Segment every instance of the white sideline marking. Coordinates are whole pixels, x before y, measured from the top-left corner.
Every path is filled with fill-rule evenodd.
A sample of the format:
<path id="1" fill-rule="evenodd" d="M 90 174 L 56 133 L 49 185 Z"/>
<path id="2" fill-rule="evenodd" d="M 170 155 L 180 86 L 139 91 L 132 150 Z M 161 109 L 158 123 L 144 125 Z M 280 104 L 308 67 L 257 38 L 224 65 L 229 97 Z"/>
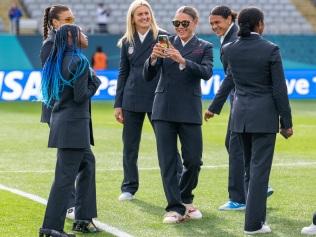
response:
<path id="1" fill-rule="evenodd" d="M 20 190 L 12 188 L 10 188 L 1 184 L 0 185 L 0 189 L 3 190 L 13 193 L 18 195 L 29 199 L 42 204 L 45 205 L 47 205 L 47 200 L 44 199 L 40 197 L 39 196 L 24 192 Z"/>
<path id="2" fill-rule="evenodd" d="M 294 167 L 298 166 L 302 167 L 307 166 L 315 166 L 316 164 L 316 162 L 295 162 L 293 163 L 276 163 L 272 164 L 272 168 L 273 166 L 282 167 Z M 8 170 L 10 171 L 3 170 L 1 171 L 0 169 L 0 173 L 52 173 L 56 172 L 52 169 L 53 170 Z M 201 168 L 204 169 L 211 169 L 226 168 L 229 166 L 226 164 L 224 165 L 202 165 Z M 100 172 L 119 171 L 123 171 L 123 169 L 121 168 L 116 168 L 112 169 L 96 169 L 96 172 Z M 141 168 L 137 168 L 140 170 L 150 170 L 148 171 L 155 170 L 159 170 L 159 167 L 145 167 Z"/>
<path id="3" fill-rule="evenodd" d="M 1 184 L 0 185 L 0 190 L 4 190 L 18 195 L 29 199 L 41 204 L 46 205 L 47 205 L 47 200 L 44 199 L 36 195 L 31 194 L 17 189 L 11 188 L 8 187 Z M 114 227 L 96 220 L 94 220 L 95 225 L 102 230 L 115 236 L 120 237 L 133 237 L 133 236 Z"/>

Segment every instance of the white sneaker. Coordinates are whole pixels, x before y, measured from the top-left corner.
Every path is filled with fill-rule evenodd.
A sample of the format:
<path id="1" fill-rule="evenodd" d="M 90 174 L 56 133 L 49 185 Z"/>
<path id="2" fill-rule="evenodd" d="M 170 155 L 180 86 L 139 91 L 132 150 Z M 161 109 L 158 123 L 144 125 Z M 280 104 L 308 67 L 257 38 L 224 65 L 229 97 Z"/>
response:
<path id="1" fill-rule="evenodd" d="M 190 219 L 202 219 L 202 214 L 198 209 L 193 206 L 193 204 L 184 204 L 183 202 L 183 204 L 186 208 L 186 216 Z"/>
<path id="2" fill-rule="evenodd" d="M 73 220 L 75 219 L 75 207 L 70 207 L 72 208 L 67 209 L 66 216 L 66 218 Z"/>
<path id="3" fill-rule="evenodd" d="M 254 231 L 244 231 L 245 234 L 249 235 L 260 234 L 271 233 L 272 231 L 270 227 L 266 224 L 263 224 L 261 229 Z"/>
<path id="4" fill-rule="evenodd" d="M 185 217 L 174 211 L 171 211 L 167 212 L 164 216 L 163 223 L 166 224 L 172 224 L 179 223 L 185 220 Z"/>
<path id="5" fill-rule="evenodd" d="M 134 199 L 135 198 L 134 195 L 128 192 L 124 192 L 122 193 L 121 193 L 118 199 L 120 201 L 130 201 Z"/>
<path id="6" fill-rule="evenodd" d="M 316 225 L 312 224 L 310 226 L 302 228 L 301 233 L 301 234 L 312 235 L 316 235 Z"/>

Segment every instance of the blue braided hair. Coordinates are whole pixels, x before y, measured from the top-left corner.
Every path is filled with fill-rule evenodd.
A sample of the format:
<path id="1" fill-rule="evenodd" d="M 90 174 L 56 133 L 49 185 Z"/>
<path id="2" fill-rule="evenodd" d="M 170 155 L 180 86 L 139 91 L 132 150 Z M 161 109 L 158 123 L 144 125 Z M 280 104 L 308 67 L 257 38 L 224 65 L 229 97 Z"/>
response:
<path id="1" fill-rule="evenodd" d="M 85 55 L 81 51 L 80 43 L 79 38 L 80 40 L 81 31 L 79 27 L 75 25 L 67 24 L 61 27 L 57 30 L 53 47 L 49 56 L 44 66 L 42 73 L 42 83 L 41 88 L 42 92 L 43 100 L 46 106 L 50 107 L 53 105 L 54 101 L 58 101 L 65 87 L 68 86 L 73 87 L 74 82 L 81 76 L 85 73 L 86 68 L 90 68 L 89 62 Z M 72 78 L 64 78 L 62 74 L 62 65 L 66 50 L 71 52 L 72 57 L 68 65 L 68 71 Z M 80 59 L 76 66 L 75 71 L 70 69 L 73 62 L 74 57 Z"/>

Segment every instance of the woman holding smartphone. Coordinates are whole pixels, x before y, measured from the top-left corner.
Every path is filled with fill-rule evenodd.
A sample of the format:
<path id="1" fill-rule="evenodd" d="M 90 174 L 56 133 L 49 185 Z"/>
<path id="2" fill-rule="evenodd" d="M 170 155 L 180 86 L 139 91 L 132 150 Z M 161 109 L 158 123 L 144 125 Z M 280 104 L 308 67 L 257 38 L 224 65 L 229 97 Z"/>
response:
<path id="1" fill-rule="evenodd" d="M 101 83 L 99 79 L 95 76 L 91 77 L 91 73 L 88 60 L 82 53 L 80 49 L 82 45 L 87 45 L 87 40 L 86 36 L 82 34 L 78 26 L 66 24 L 61 27 L 57 30 L 53 48 L 43 68 L 42 91 L 44 102 L 47 107 L 52 107 L 52 111 L 48 146 L 57 148 L 57 159 L 54 182 L 51 188 L 44 219 L 42 227 L 39 231 L 39 237 L 71 237 L 76 235 L 66 233 L 63 231 L 67 205 L 77 175 L 78 177 L 76 191 L 76 220 L 73 226 L 74 231 L 93 233 L 99 231 L 92 221 L 88 214 L 90 210 L 96 213 L 95 170 L 95 158 L 89 146 L 94 144 L 93 140 L 90 107 L 90 99 L 95 93 Z"/>
<path id="2" fill-rule="evenodd" d="M 118 45 L 121 49 L 120 64 L 114 108 L 115 108 L 115 117 L 118 122 L 123 124 L 123 132 L 122 136 L 123 142 L 123 162 L 124 178 L 121 187 L 121 193 L 119 197 L 120 201 L 132 200 L 139 187 L 139 179 L 137 162 L 143 124 L 146 114 L 150 122 L 155 89 L 158 81 L 158 76 L 154 78 L 150 83 L 146 82 L 143 77 L 142 72 L 145 61 L 150 56 L 153 46 L 157 41 L 157 35 L 167 33 L 159 29 L 153 14 L 151 7 L 147 1 L 141 0 L 137 0 L 132 2 L 127 13 L 126 26 L 126 31 L 122 38 L 119 40 Z M 178 167 L 180 173 L 182 165 L 179 158 Z"/>
<path id="3" fill-rule="evenodd" d="M 150 81 L 155 78 L 157 74 L 161 73 L 154 100 L 152 118 L 155 127 L 158 156 L 163 185 L 168 204 L 166 208 L 167 212 L 163 219 L 163 223 L 178 223 L 182 221 L 186 218 L 193 219 L 198 219 L 202 218 L 202 214 L 198 209 L 193 206 L 193 202 L 194 196 L 192 192 L 197 185 L 200 168 L 202 161 L 202 133 L 201 129 L 202 119 L 202 109 L 200 79 L 207 80 L 211 78 L 213 65 L 212 44 L 203 40 L 198 38 L 194 33 L 198 23 L 198 12 L 194 7 L 183 6 L 178 9 L 172 22 L 175 28 L 176 36 L 169 37 L 169 47 L 167 50 L 161 43 L 157 43 L 154 47 L 149 59 L 145 62 L 144 73 L 145 79 Z M 184 169 L 179 184 L 177 177 L 177 139 L 180 139 Z"/>

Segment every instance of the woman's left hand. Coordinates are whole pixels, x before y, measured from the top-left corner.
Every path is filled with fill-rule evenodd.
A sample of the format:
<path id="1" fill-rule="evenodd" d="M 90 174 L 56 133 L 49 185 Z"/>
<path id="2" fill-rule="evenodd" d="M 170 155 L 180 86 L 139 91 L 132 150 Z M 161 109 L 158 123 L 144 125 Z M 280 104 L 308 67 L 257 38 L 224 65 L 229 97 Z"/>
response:
<path id="1" fill-rule="evenodd" d="M 186 65 L 185 64 L 185 60 L 177 49 L 176 49 L 170 44 L 169 43 L 169 47 L 166 51 L 167 57 L 171 59 L 180 64 Z"/>

